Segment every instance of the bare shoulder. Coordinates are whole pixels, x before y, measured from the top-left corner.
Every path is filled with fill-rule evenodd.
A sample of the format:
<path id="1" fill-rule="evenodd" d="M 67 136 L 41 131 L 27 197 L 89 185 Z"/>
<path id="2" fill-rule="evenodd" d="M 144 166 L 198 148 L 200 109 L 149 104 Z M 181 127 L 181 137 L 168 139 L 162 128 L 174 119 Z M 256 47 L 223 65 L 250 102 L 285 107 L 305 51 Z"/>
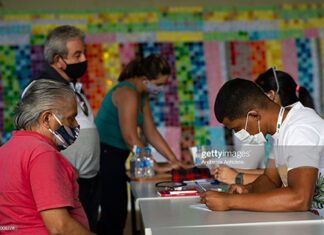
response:
<path id="1" fill-rule="evenodd" d="M 137 93 L 136 92 L 132 87 L 128 86 L 119 86 L 121 87 L 117 87 L 113 93 L 114 96 L 124 96 L 124 98 L 127 98 L 127 96 L 134 97 L 136 97 Z"/>
<path id="2" fill-rule="evenodd" d="M 127 102 L 127 103 L 134 102 L 136 103 L 137 101 L 137 94 L 135 90 L 132 87 L 128 86 L 121 86 L 116 88 L 112 95 L 112 100 L 114 105 L 117 106 L 122 103 Z"/>

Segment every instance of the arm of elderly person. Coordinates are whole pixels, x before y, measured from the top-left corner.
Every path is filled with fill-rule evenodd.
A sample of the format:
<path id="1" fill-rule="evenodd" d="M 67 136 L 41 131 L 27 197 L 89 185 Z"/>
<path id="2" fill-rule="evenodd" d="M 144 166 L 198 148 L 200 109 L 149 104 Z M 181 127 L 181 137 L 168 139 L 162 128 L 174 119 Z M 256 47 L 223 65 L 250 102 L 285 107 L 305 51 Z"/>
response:
<path id="1" fill-rule="evenodd" d="M 78 221 L 71 217 L 69 213 L 67 208 L 55 208 L 57 209 L 52 209 L 41 211 L 40 213 L 46 227 L 50 234 L 54 234 L 83 235 L 93 235 L 95 234 L 91 232 L 80 223 Z"/>
<path id="2" fill-rule="evenodd" d="M 288 172 L 288 187 L 280 187 L 278 179 L 280 180 L 275 168 L 266 169 L 265 174 L 261 176 L 253 183 L 245 186 L 238 186 L 236 185 L 232 186 L 228 193 L 221 193 L 208 191 L 201 196 L 201 202 L 205 203 L 211 210 L 223 210 L 238 209 L 256 211 L 304 211 L 308 210 L 310 205 L 318 170 L 317 168 L 309 167 L 301 167 L 293 169 Z"/>

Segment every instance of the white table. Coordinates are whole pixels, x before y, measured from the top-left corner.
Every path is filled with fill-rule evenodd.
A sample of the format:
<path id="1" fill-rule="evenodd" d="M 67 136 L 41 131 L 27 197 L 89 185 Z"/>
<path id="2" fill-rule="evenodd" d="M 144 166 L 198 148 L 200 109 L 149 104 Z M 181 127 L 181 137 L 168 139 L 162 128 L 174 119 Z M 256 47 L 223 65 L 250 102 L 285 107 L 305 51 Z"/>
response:
<path id="1" fill-rule="evenodd" d="M 136 207 L 139 207 L 139 202 L 142 200 L 158 200 L 171 199 L 168 197 L 161 197 L 157 195 L 157 191 L 155 186 L 158 181 L 132 181 L 130 182 L 131 192 L 131 207 L 132 227 L 132 233 L 135 234 L 137 233 L 136 228 L 136 215 L 135 210 L 136 212 Z M 175 198 L 178 198 L 176 199 L 183 198 L 199 198 L 199 196 L 180 196 Z"/>
<path id="2" fill-rule="evenodd" d="M 138 206 L 139 201 L 144 200 L 159 200 L 170 199 L 170 197 L 161 197 L 157 195 L 157 191 L 155 185 L 158 182 L 140 182 L 132 181 L 130 183 L 132 194 L 135 200 L 136 205 Z M 182 199 L 189 198 L 199 198 L 199 196 L 181 196 L 177 197 L 171 197 L 174 198 L 184 198 Z"/>
<path id="3" fill-rule="evenodd" d="M 315 224 L 324 224 L 324 219 L 309 212 L 260 212 L 238 211 L 212 212 L 190 208 L 189 206 L 193 204 L 199 203 L 200 198 L 171 198 L 173 199 L 161 200 L 143 200 L 139 201 L 140 208 L 144 226 L 145 234 L 150 235 L 153 231 L 157 231 L 179 229 L 194 228 L 201 229 L 210 228 L 223 227 L 225 232 L 227 226 L 230 228 L 237 226 L 249 226 L 252 228 L 261 226 L 282 225 Z"/>
<path id="4" fill-rule="evenodd" d="M 151 231 L 151 235 L 195 235 L 199 234 L 204 235 L 248 235 L 254 234 L 271 235 L 324 235 L 324 223 L 303 223 L 301 224 L 285 224 L 263 225 L 247 225 L 235 226 L 227 227 L 229 226 L 221 227 L 196 227 L 174 228 L 153 228 Z"/>

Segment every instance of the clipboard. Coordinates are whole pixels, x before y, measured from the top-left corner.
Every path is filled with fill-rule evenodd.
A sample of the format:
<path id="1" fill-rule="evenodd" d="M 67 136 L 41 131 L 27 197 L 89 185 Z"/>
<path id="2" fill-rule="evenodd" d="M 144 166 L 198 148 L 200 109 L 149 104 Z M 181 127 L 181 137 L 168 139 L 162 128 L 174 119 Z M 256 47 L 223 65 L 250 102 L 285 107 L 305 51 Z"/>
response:
<path id="1" fill-rule="evenodd" d="M 166 197 L 183 196 L 199 196 L 200 194 L 200 192 L 195 188 L 186 188 L 188 189 L 178 190 L 163 190 L 157 191 L 157 194 L 162 197 Z"/>

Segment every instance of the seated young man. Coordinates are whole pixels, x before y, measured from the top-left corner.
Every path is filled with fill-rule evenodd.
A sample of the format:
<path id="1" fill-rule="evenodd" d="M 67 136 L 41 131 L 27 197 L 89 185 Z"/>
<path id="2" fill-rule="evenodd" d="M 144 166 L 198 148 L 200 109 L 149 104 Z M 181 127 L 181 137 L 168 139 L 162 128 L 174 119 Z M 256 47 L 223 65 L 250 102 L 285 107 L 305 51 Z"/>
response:
<path id="1" fill-rule="evenodd" d="M 268 98 L 256 84 L 248 80 L 240 79 L 234 79 L 225 83 L 216 97 L 214 109 L 217 120 L 235 131 L 235 135 L 243 142 L 264 143 L 266 134 L 272 135 L 271 147 L 268 164 L 263 175 L 259 176 L 253 183 L 245 185 L 231 185 L 227 193 L 208 191 L 201 195 L 201 202 L 206 204 L 210 209 L 220 211 L 234 209 L 257 211 L 304 211 L 309 210 L 318 173 L 320 159 L 323 155 L 324 133 L 324 120 L 312 109 L 305 107 L 299 102 L 285 108 L 278 105 Z"/>

